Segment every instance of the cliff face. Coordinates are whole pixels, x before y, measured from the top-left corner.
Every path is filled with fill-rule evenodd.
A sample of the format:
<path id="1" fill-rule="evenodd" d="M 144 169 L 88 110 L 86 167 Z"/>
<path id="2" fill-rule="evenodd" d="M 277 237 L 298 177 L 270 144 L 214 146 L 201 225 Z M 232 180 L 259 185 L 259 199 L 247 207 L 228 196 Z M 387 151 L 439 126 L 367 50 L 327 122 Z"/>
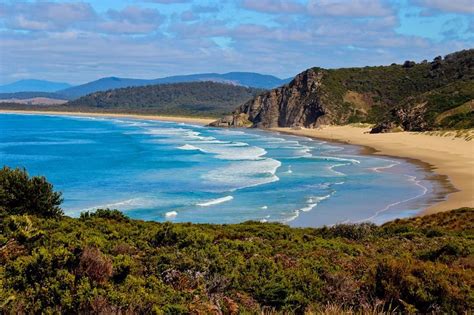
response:
<path id="1" fill-rule="evenodd" d="M 464 105 L 474 98 L 474 50 L 466 50 L 443 57 L 437 57 L 431 62 L 417 63 L 408 60 L 402 65 L 356 68 L 334 69 L 311 68 L 297 75 L 289 84 L 266 92 L 245 103 L 237 108 L 232 115 L 227 116 L 211 124 L 212 126 L 259 127 L 263 128 L 282 127 L 302 127 L 313 128 L 323 124 L 343 124 L 355 122 L 365 122 L 379 124 L 373 132 L 385 132 L 391 129 L 418 130 L 428 130 L 438 128 L 465 128 L 474 127 L 474 117 L 472 106 Z"/>
<path id="2" fill-rule="evenodd" d="M 280 127 L 289 126 L 293 127 L 300 126 L 311 128 L 316 127 L 321 124 L 326 124 L 331 122 L 331 110 L 325 106 L 321 97 L 323 93 L 321 89 L 321 83 L 324 75 L 324 71 L 320 69 L 310 69 L 297 75 L 289 84 L 269 91 L 259 95 L 237 108 L 232 116 L 227 116 L 212 124 L 215 126 L 233 126 L 237 127 L 250 126 L 264 128 Z"/>
<path id="3" fill-rule="evenodd" d="M 270 91 L 261 95 L 239 107 L 236 111 L 237 114 L 246 114 L 254 126 L 267 128 L 285 126 L 295 126 L 314 127 L 324 122 L 327 111 L 321 101 L 321 90 L 320 90 L 323 73 L 310 69 L 298 75 L 287 85 Z"/>
<path id="4" fill-rule="evenodd" d="M 263 128 L 267 128 L 289 126 L 295 126 L 314 127 L 321 123 L 326 112 L 320 98 L 320 92 L 322 73 L 311 69 L 310 69 L 298 75 L 287 85 L 269 91 L 257 96 L 253 99 L 242 105 L 235 110 L 232 116 L 226 116 L 210 125 L 217 126 L 224 126 L 245 127 L 250 126 Z"/>

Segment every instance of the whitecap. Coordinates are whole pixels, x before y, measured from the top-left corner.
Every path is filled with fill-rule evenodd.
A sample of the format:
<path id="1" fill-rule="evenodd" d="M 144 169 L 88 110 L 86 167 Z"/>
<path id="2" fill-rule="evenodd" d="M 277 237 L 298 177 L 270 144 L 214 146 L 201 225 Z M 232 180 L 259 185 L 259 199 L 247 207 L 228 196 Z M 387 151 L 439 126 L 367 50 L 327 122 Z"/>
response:
<path id="1" fill-rule="evenodd" d="M 189 144 L 185 144 L 179 147 L 176 147 L 181 150 L 192 151 L 200 151 L 206 153 L 201 149 L 199 148 Z"/>
<path id="2" fill-rule="evenodd" d="M 155 128 L 145 128 L 145 134 L 161 136 L 182 136 L 191 135 L 188 133 L 192 130 L 181 128 L 159 128 L 153 127 Z"/>
<path id="3" fill-rule="evenodd" d="M 234 199 L 233 196 L 228 196 L 220 198 L 210 200 L 205 202 L 195 204 L 198 206 L 205 207 L 219 204 L 230 201 Z"/>
<path id="4" fill-rule="evenodd" d="M 345 162 L 353 164 L 360 164 L 360 161 L 355 159 L 348 158 L 344 158 L 325 156 L 313 156 L 312 159 L 321 160 L 331 162 Z"/>
<path id="5" fill-rule="evenodd" d="M 331 194 L 327 194 L 329 195 L 322 196 L 310 197 L 307 201 L 307 205 L 299 210 L 300 211 L 306 212 L 310 211 L 315 207 L 322 201 L 327 199 L 331 197 Z"/>
<path id="6" fill-rule="evenodd" d="M 326 168 L 331 171 L 335 174 L 339 176 L 346 176 L 346 174 L 338 171 L 334 170 L 335 167 L 338 167 L 348 165 L 346 164 L 337 164 L 333 165 Z"/>
<path id="7" fill-rule="evenodd" d="M 174 218 L 179 214 L 175 211 L 169 211 L 171 212 L 166 212 L 165 215 L 165 217 L 171 219 L 169 218 Z"/>
<path id="8" fill-rule="evenodd" d="M 121 210 L 127 210 L 139 207 L 150 206 L 152 205 L 152 201 L 141 198 L 134 198 L 121 201 L 120 201 L 107 204 L 99 205 L 80 210 L 83 211 L 91 211 L 99 209 L 104 209 L 108 208 L 113 209 L 118 208 Z"/>
<path id="9" fill-rule="evenodd" d="M 316 205 L 317 207 L 317 203 L 311 203 L 304 207 L 299 209 L 301 211 L 306 212 L 311 211 Z"/>
<path id="10" fill-rule="evenodd" d="M 202 179 L 206 180 L 215 185 L 219 185 L 220 189 L 233 190 L 256 186 L 273 182 L 278 181 L 279 177 L 275 175 L 277 169 L 281 166 L 281 162 L 274 159 L 266 158 L 260 160 L 240 162 L 232 163 L 225 167 L 217 168 L 202 176 Z"/>
<path id="11" fill-rule="evenodd" d="M 268 206 L 265 205 L 260 208 L 263 210 L 269 209 L 268 208 Z"/>
<path id="12" fill-rule="evenodd" d="M 249 146 L 249 144 L 244 142 L 229 142 L 231 143 L 227 143 L 226 146 L 237 147 L 245 147 Z"/>
<path id="13" fill-rule="evenodd" d="M 265 149 L 259 147 L 251 146 L 236 146 L 238 147 L 215 144 L 202 144 L 197 142 L 193 145 L 204 152 L 215 154 L 215 158 L 225 160 L 257 160 L 262 158 L 267 152 Z"/>
<path id="14" fill-rule="evenodd" d="M 8 142 L 0 143 L 0 147 L 21 146 L 37 146 L 58 145 L 74 145 L 93 144 L 96 142 L 92 140 L 83 139 L 69 140 L 63 140 L 57 139 L 59 140 L 41 141 L 34 141 L 36 142 L 30 141 L 22 141 Z"/>
<path id="15" fill-rule="evenodd" d="M 213 133 L 228 135 L 248 135 L 248 134 L 242 131 L 231 130 L 227 129 L 217 129 L 212 131 L 215 132 Z"/>

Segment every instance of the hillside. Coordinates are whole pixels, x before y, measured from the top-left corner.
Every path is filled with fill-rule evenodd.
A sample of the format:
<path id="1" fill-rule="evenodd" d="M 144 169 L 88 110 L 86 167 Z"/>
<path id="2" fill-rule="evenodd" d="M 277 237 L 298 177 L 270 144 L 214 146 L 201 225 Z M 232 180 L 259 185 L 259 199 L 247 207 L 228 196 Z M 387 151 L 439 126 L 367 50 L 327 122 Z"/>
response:
<path id="1" fill-rule="evenodd" d="M 4 100 L 0 99 L 0 103 L 13 104 L 25 104 L 30 105 L 51 106 L 55 106 L 64 104 L 68 101 L 66 100 L 49 98 L 47 97 L 35 97 L 31 98 L 27 98 L 15 99 L 16 98 L 8 99 Z"/>
<path id="2" fill-rule="evenodd" d="M 20 100 L 25 99 L 29 99 L 39 97 L 49 98 L 56 99 L 66 99 L 64 96 L 57 93 L 51 92 L 14 92 L 12 93 L 0 93 L 0 100 L 4 100 L 15 99 Z"/>
<path id="3" fill-rule="evenodd" d="M 55 82 L 43 80 L 37 80 L 31 79 L 29 80 L 21 80 L 8 84 L 4 85 L 0 85 L 0 93 L 31 92 L 29 91 L 37 92 L 53 92 L 71 87 L 71 85 L 67 83 L 59 82 Z"/>
<path id="4" fill-rule="evenodd" d="M 274 88 L 282 85 L 290 81 L 290 79 L 280 79 L 274 76 L 247 72 L 231 72 L 226 74 L 211 73 L 207 73 L 187 75 L 173 76 L 149 80 L 141 79 L 110 77 L 104 78 L 62 90 L 57 92 L 72 100 L 73 99 L 92 93 L 114 89 L 121 88 L 141 86 L 174 83 L 196 82 L 213 81 L 211 82 L 225 83 L 247 87 L 266 89 Z"/>
<path id="5" fill-rule="evenodd" d="M 474 97 L 474 49 L 449 54 L 445 58 L 437 57 L 431 62 L 417 63 L 408 60 L 402 65 L 356 68 L 334 69 L 311 68 L 296 76 L 289 84 L 262 94 L 237 108 L 232 117 L 225 117 L 214 125 L 225 126 L 288 127 L 300 126 L 309 127 L 316 127 L 322 124 L 343 124 L 355 122 L 366 122 L 378 124 L 374 131 L 383 132 L 395 129 L 414 130 L 428 130 L 440 128 L 474 128 L 474 119 L 472 101 Z"/>
<path id="6" fill-rule="evenodd" d="M 249 100 L 262 91 L 257 89 L 249 88 L 227 84 L 211 82 L 195 82 L 191 83 L 183 83 L 152 85 L 140 87 L 134 87 L 111 90 L 103 92 L 96 92 L 67 103 L 61 110 L 71 110 L 146 113 L 153 114 L 180 115 L 207 116 L 218 116 L 232 111 L 236 106 Z"/>
<path id="7" fill-rule="evenodd" d="M 5 168 L 0 171 L 0 290 L 0 313 L 42 313 L 213 314 L 312 313 L 339 314 L 345 312 L 378 314 L 384 311 L 407 313 L 468 313 L 474 309 L 474 281 L 472 276 L 474 239 L 474 209 L 465 208 L 424 217 L 390 222 L 382 226 L 370 224 L 338 225 L 332 227 L 296 229 L 282 224 L 249 222 L 226 225 L 157 223 L 130 219 L 117 210 L 98 210 L 94 213 L 84 213 L 78 218 L 64 217 L 60 207 L 61 197 L 43 177 L 29 178 L 24 171 Z"/>

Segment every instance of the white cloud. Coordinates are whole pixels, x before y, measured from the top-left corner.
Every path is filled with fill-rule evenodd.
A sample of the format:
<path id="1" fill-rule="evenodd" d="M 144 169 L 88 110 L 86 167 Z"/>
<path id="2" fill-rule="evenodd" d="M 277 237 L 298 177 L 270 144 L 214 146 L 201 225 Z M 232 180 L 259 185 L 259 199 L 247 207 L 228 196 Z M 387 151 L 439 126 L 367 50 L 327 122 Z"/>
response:
<path id="1" fill-rule="evenodd" d="M 387 1 L 361 0 L 348 1 L 310 0 L 309 7 L 302 1 L 278 0 L 240 1 L 238 6 L 230 2 L 218 1 L 208 1 L 205 6 L 197 6 L 191 3 L 174 7 L 170 6 L 160 11 L 142 6 L 135 1 L 135 5 L 119 9 L 97 12 L 89 4 L 81 2 L 22 2 L 18 4 L 0 4 L 0 80 L 9 80 L 27 75 L 47 79 L 80 83 L 106 76 L 119 76 L 153 78 L 169 75 L 203 72 L 254 71 L 287 77 L 312 66 L 333 67 L 385 64 L 407 60 L 422 60 L 472 46 L 472 39 L 463 40 L 444 37 L 440 42 L 396 33 L 395 28 L 401 24 L 397 14 Z M 457 26 L 449 24 L 443 31 L 449 31 Z M 216 39 L 225 38 L 225 44 Z"/>
<path id="2" fill-rule="evenodd" d="M 9 5 L 7 4 L 2 7 L 3 15 L 6 27 L 13 29 L 38 31 L 36 30 L 63 30 L 68 27 L 96 19 L 97 15 L 91 6 L 86 3 L 63 3 L 41 2 L 29 3 L 23 2 Z"/>
<path id="3" fill-rule="evenodd" d="M 308 7 L 309 13 L 314 15 L 329 16 L 358 17 L 381 17 L 391 15 L 392 11 L 386 4 L 379 0 L 353 0 L 349 1 L 341 0 L 309 0 Z"/>
<path id="4" fill-rule="evenodd" d="M 242 0 L 241 3 L 242 7 L 248 10 L 250 10 L 267 13 L 282 14 L 303 13 L 305 10 L 305 6 L 300 3 L 293 0 L 257 0 L 259 1 L 251 0 Z"/>
<path id="5" fill-rule="evenodd" d="M 426 7 L 426 8 L 439 10 L 447 12 L 461 13 L 466 14 L 470 14 L 474 13 L 474 4 L 473 0 L 413 0 L 414 4 Z"/>
<path id="6" fill-rule="evenodd" d="M 69 30 L 94 31 L 105 33 L 140 34 L 151 32 L 156 30 L 161 24 L 165 18 L 158 10 L 133 6 L 129 6 L 121 10 L 116 10 L 110 9 L 103 15 L 99 15 L 89 4 L 80 2 L 76 3 L 64 3 L 42 2 L 30 3 L 24 2 L 0 7 L 4 14 L 0 15 L 3 18 L 5 27 L 12 30 L 42 31 L 53 32 L 64 32 Z"/>

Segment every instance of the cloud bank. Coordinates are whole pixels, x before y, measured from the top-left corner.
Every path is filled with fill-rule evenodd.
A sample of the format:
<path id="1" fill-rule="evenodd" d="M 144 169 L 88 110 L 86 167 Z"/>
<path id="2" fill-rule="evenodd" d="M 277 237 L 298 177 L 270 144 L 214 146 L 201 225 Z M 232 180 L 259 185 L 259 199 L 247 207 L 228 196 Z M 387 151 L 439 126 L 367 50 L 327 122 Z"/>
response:
<path id="1" fill-rule="evenodd" d="M 0 4 L 0 84 L 24 78 L 35 78 L 80 83 L 107 76 L 154 78 L 168 75 L 204 72 L 251 71 L 289 77 L 311 66 L 340 67 L 387 64 L 407 59 L 420 60 L 474 46 L 473 25 L 473 6 L 467 1 L 408 0 L 404 1 L 374 0 L 268 0 L 254 1 L 244 0 L 226 1 L 172 0 L 118 1 L 111 8 L 101 1 L 58 1 L 54 2 L 38 1 L 23 2 L 9 1 Z"/>

